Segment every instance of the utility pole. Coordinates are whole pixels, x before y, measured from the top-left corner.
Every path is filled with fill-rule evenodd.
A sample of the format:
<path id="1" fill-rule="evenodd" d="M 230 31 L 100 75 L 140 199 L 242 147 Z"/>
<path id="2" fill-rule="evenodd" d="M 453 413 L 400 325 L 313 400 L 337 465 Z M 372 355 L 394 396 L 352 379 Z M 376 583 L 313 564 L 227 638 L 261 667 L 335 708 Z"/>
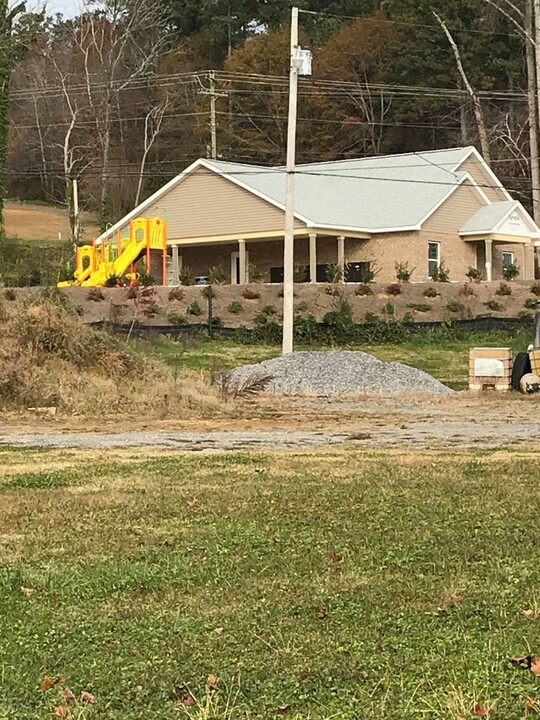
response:
<path id="1" fill-rule="evenodd" d="M 294 295 L 294 246 L 295 192 L 296 140 L 298 85 L 298 75 L 311 75 L 311 52 L 301 49 L 298 43 L 298 21 L 299 9 L 293 6 L 291 16 L 289 105 L 287 144 L 286 179 L 286 199 L 284 247 L 283 324 L 282 353 L 286 354 L 293 351 Z"/>
<path id="2" fill-rule="evenodd" d="M 216 91 L 215 74 L 212 70 L 208 73 L 209 85 L 210 85 L 209 89 L 204 88 L 199 90 L 199 94 L 210 96 L 210 125 L 211 135 L 210 158 L 214 160 L 217 159 L 218 152 L 217 141 L 217 121 L 216 102 L 219 97 L 228 97 L 228 93 L 218 92 Z"/>
<path id="3" fill-rule="evenodd" d="M 79 201 L 78 190 L 78 179 L 79 178 L 75 177 L 72 182 L 73 204 L 73 239 L 76 244 L 79 240 L 80 229 Z"/>

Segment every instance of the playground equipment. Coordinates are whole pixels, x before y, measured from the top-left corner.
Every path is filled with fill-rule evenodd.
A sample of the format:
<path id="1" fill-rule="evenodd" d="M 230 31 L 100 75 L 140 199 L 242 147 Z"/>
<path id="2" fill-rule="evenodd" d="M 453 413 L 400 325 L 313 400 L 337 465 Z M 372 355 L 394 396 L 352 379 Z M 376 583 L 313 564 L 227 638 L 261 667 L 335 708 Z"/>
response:
<path id="1" fill-rule="evenodd" d="M 98 244 L 94 238 L 92 245 L 81 246 L 76 249 L 76 268 L 74 274 L 74 280 L 58 283 L 58 287 L 79 286 L 104 286 L 108 279 L 124 277 L 132 281 L 136 279 L 135 263 L 144 255 L 147 276 L 151 274 L 152 249 L 161 251 L 161 270 L 163 286 L 167 284 L 167 242 L 165 222 L 159 218 L 141 218 L 131 220 L 126 232 L 118 231 L 110 241 L 103 240 Z"/>

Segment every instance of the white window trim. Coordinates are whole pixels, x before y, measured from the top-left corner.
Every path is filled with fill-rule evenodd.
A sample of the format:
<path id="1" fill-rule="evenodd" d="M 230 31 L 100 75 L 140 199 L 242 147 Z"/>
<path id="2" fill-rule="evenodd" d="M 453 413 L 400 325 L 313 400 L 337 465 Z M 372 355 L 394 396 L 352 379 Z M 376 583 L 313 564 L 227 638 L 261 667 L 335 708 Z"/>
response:
<path id="1" fill-rule="evenodd" d="M 429 241 L 428 244 L 427 263 L 428 261 L 428 277 L 432 278 L 432 274 L 430 272 L 430 264 L 436 261 L 438 269 L 441 265 L 441 243 L 438 241 Z M 430 245 L 437 245 L 437 258 L 430 258 L 429 253 Z"/>
<path id="2" fill-rule="evenodd" d="M 504 268 L 505 266 L 504 261 L 504 257 L 505 255 L 509 255 L 511 259 L 510 265 L 511 264 L 512 266 L 515 262 L 515 260 L 514 253 L 510 251 L 503 251 L 501 254 L 502 267 Z"/>

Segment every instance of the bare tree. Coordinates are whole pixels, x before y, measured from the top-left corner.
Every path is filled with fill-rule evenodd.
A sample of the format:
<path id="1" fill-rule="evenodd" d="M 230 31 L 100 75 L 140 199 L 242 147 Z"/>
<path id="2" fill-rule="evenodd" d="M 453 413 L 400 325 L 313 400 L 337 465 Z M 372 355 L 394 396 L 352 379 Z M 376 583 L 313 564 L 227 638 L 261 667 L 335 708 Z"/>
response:
<path id="1" fill-rule="evenodd" d="M 160 3 L 150 0 L 106 0 L 98 11 L 92 10 L 89 2 L 82 20 L 80 30 L 75 39 L 82 56 L 89 105 L 92 109 L 97 135 L 101 148 L 101 174 L 100 209 L 101 222 L 104 227 L 109 219 L 110 170 L 113 122 L 119 118 L 114 115 L 118 105 L 115 100 L 119 93 L 137 85 L 140 78 L 156 72 L 158 63 L 168 44 L 167 18 Z"/>
<path id="2" fill-rule="evenodd" d="M 148 155 L 150 151 L 161 131 L 165 114 L 170 104 L 170 98 L 168 94 L 156 105 L 147 112 L 144 123 L 144 144 L 139 171 L 137 189 L 135 199 L 135 207 L 139 204 L 143 185 L 145 168 Z"/>
<path id="3" fill-rule="evenodd" d="M 487 163 L 491 165 L 491 155 L 484 114 L 481 102 L 478 95 L 469 80 L 464 68 L 459 49 L 451 33 L 442 19 L 434 10 L 433 14 L 443 30 L 447 38 L 453 52 L 457 68 L 463 83 L 472 100 L 482 154 Z"/>

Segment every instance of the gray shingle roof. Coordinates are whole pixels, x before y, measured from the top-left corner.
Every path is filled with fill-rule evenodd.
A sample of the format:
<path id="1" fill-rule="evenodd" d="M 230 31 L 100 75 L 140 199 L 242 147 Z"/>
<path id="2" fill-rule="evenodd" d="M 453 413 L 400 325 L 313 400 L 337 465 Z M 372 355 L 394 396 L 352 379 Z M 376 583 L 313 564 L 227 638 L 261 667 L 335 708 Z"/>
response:
<path id="1" fill-rule="evenodd" d="M 460 233 L 479 232 L 493 232 L 494 229 L 517 204 L 515 201 L 506 201 L 504 202 L 497 202 L 480 208 L 467 222 L 460 231 Z"/>
<path id="2" fill-rule="evenodd" d="M 468 156 L 471 147 L 435 151 L 302 165 L 297 166 L 295 203 L 296 215 L 314 226 L 370 231 L 417 226 L 463 178 L 463 172 L 455 173 L 451 170 Z M 285 174 L 283 168 L 272 168 L 219 161 L 205 161 L 217 172 L 222 174 L 282 206 L 285 204 Z"/>

